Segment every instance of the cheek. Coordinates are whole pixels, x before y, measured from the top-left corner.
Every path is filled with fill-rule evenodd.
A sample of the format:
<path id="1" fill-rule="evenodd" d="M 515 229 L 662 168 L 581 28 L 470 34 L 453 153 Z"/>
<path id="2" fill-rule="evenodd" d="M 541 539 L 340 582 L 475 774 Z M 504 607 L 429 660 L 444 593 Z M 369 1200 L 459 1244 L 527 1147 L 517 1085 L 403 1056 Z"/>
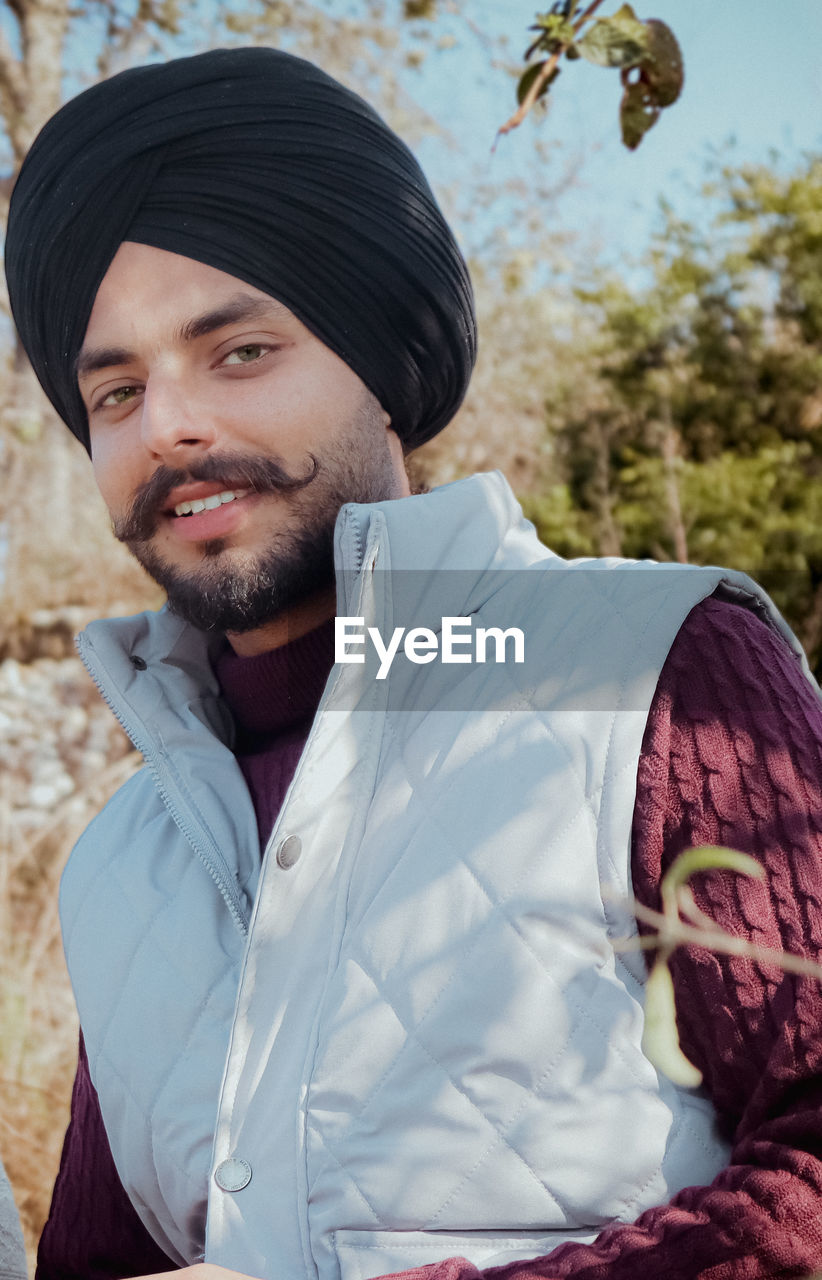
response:
<path id="1" fill-rule="evenodd" d="M 210 404 L 211 417 L 221 425 L 214 445 L 217 450 L 245 449 L 255 452 L 291 452 L 305 445 L 319 431 L 321 435 L 324 418 L 331 415 L 333 402 L 312 379 L 281 378 L 275 381 L 248 382 L 245 386 L 231 388 L 225 395 L 217 395 Z"/>
<path id="2" fill-rule="evenodd" d="M 130 479 L 130 471 L 126 451 L 117 447 L 114 437 L 103 437 L 92 435 L 91 444 L 92 467 L 96 484 L 106 506 L 112 513 L 121 510 L 124 504 L 129 500 L 135 486 Z"/>
<path id="3" fill-rule="evenodd" d="M 304 431 L 309 430 L 323 436 L 328 432 L 333 433 L 340 424 L 349 421 L 360 412 L 370 394 L 356 374 L 340 359 L 318 343 L 305 358 L 280 369 L 277 376 L 268 385 L 254 390 L 255 418 L 259 425 L 276 424 L 287 438 L 304 439 Z"/>

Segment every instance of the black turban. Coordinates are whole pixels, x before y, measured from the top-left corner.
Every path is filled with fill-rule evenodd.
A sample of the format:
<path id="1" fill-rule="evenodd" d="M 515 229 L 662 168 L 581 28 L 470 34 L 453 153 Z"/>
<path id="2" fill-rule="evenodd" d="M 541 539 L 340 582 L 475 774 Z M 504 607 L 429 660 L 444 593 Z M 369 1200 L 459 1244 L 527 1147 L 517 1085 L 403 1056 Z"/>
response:
<path id="1" fill-rule="evenodd" d="M 43 128 L 24 163 L 13 194 L 6 238 L 6 269 L 14 320 L 38 378 L 61 417 L 88 448 L 88 421 L 77 387 L 75 365 L 99 285 L 121 241 L 130 240 L 177 253 L 224 271 L 277 298 L 356 372 L 390 415 L 394 429 L 409 448 L 433 436 L 450 420 L 464 396 L 475 356 L 475 324 L 468 271 L 420 168 L 407 148 L 364 101 L 308 62 L 272 49 L 245 48 L 212 52 L 123 72 L 70 100 Z"/>

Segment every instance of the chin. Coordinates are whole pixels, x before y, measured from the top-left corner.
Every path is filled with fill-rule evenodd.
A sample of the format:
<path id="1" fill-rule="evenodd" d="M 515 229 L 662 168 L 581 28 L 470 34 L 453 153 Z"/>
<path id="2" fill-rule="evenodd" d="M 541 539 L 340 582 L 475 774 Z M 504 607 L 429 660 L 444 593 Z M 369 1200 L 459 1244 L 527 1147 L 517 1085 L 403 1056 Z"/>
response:
<path id="1" fill-rule="evenodd" d="M 310 597 L 333 588 L 333 525 L 329 528 L 280 536 L 272 546 L 257 554 L 232 548 L 223 538 L 204 545 L 198 565 L 186 569 L 173 564 L 150 545 L 139 544 L 130 548 L 144 568 L 166 592 L 170 610 L 202 631 L 243 634 L 277 620 Z"/>

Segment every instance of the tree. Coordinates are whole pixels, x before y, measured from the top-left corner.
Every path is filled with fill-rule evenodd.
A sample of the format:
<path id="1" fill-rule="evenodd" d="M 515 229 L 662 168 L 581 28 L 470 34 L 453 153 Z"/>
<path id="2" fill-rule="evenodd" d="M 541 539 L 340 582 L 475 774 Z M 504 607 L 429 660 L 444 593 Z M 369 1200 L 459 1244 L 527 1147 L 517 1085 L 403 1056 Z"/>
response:
<path id="1" fill-rule="evenodd" d="M 617 279 L 579 292 L 595 323 L 585 378 L 565 390 L 566 418 L 548 423 L 556 452 L 546 474 L 548 492 L 530 500 L 530 508 L 545 536 L 559 533 L 558 550 L 725 563 L 747 570 L 763 583 L 792 622 L 815 664 L 822 658 L 822 218 L 822 159 L 811 157 L 792 175 L 765 166 L 725 167 L 705 189 L 708 214 L 703 232 L 666 211 L 664 225 L 647 261 L 651 282 L 637 294 Z M 557 529 L 556 504 L 577 514 L 565 536 Z"/>

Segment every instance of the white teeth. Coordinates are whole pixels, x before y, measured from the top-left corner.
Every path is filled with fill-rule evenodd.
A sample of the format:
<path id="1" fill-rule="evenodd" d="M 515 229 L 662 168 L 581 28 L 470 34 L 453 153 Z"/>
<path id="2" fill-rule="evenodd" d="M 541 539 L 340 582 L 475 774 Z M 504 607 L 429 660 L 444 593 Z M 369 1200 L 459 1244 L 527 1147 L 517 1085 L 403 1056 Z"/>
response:
<path id="1" fill-rule="evenodd" d="M 205 510 L 211 510 L 242 497 L 249 491 L 239 490 L 237 491 L 224 491 L 218 494 L 212 495 L 204 499 L 187 500 L 177 504 L 174 508 L 174 515 L 179 516 L 184 516 L 192 514 L 197 514 Z"/>

